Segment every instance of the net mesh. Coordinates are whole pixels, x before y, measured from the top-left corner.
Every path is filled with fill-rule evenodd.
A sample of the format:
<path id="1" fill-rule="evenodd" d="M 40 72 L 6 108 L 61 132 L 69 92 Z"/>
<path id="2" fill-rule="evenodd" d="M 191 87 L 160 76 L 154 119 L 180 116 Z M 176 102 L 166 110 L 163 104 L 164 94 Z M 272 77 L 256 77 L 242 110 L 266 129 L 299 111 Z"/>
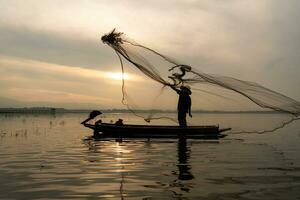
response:
<path id="1" fill-rule="evenodd" d="M 293 99 L 256 83 L 237 79 L 230 77 L 204 73 L 193 67 L 181 63 L 145 46 L 139 44 L 127 38 L 123 33 L 117 32 L 114 30 L 107 35 L 102 36 L 102 41 L 113 49 L 118 56 L 121 64 L 123 75 L 125 72 L 125 61 L 152 80 L 160 85 L 160 92 L 153 98 L 153 102 L 166 90 L 173 88 L 178 88 L 189 85 L 192 89 L 193 109 L 198 111 L 207 109 L 216 110 L 246 109 L 258 110 L 262 109 L 271 110 L 278 112 L 290 114 L 293 119 L 299 119 L 300 109 L 300 103 Z M 142 117 L 148 122 L 154 119 L 158 119 L 165 118 L 155 115 L 155 111 L 151 112 L 147 117 L 137 114 L 136 110 L 138 103 L 134 101 L 134 94 L 128 94 L 124 78 L 122 80 L 122 88 L 123 96 L 122 103 L 136 115 Z M 239 108 L 233 108 L 237 105 L 243 105 Z M 171 120 L 176 121 L 172 117 Z M 144 88 L 146 93 L 147 88 Z"/>

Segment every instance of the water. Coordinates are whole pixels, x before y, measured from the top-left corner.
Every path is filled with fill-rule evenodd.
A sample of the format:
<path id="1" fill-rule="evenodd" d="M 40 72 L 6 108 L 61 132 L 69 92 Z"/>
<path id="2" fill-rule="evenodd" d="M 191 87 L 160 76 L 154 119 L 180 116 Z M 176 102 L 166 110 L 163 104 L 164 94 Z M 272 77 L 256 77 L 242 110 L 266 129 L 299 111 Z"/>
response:
<path id="1" fill-rule="evenodd" d="M 149 141 L 142 139 L 130 141 L 117 142 L 113 140 L 107 141 L 82 140 L 87 136 L 91 135 L 92 131 L 79 124 L 88 114 L 65 114 L 63 115 L 0 115 L 0 199 L 217 199 L 300 199 L 300 122 L 295 122 L 273 133 L 259 134 L 230 134 L 225 138 L 218 141 L 153 139 Z M 203 124 L 219 124 L 223 127 L 233 127 L 238 130 L 245 129 L 261 129 L 273 123 L 278 124 L 285 116 L 280 115 L 254 114 L 195 114 L 191 120 L 194 123 L 199 121 Z M 110 114 L 103 117 L 104 121 L 116 120 L 120 117 L 124 119 L 125 123 L 143 123 L 127 114 Z"/>

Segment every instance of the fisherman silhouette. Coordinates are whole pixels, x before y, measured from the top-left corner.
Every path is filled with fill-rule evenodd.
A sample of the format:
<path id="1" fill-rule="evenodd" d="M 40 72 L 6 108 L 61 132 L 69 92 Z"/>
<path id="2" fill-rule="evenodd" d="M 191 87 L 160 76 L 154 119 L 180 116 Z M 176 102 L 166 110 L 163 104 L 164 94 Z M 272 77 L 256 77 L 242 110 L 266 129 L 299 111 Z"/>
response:
<path id="1" fill-rule="evenodd" d="M 173 86 L 171 86 L 172 89 L 176 91 L 179 96 L 177 109 L 178 113 L 178 122 L 180 127 L 185 127 L 187 126 L 186 117 L 186 113 L 189 113 L 189 116 L 192 117 L 191 110 L 191 98 L 190 96 L 192 93 L 189 86 L 181 86 L 180 89 L 178 89 Z"/>

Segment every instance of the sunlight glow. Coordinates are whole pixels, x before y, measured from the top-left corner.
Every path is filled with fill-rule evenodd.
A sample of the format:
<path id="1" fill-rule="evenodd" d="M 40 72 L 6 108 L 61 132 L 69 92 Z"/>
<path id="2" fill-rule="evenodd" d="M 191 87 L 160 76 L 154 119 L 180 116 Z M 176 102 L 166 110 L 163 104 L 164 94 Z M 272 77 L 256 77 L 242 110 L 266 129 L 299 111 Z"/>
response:
<path id="1" fill-rule="evenodd" d="M 124 74 L 117 72 L 110 72 L 106 73 L 106 76 L 109 78 L 116 80 L 122 80 L 123 77 L 125 81 L 126 80 L 130 79 L 128 75 L 126 74 L 122 75 Z"/>

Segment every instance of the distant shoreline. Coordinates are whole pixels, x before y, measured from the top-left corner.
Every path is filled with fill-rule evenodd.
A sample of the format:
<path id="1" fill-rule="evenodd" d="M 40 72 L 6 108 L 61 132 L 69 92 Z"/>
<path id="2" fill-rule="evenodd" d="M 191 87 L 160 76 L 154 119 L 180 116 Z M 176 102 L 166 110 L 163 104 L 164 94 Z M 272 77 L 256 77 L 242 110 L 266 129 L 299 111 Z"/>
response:
<path id="1" fill-rule="evenodd" d="M 0 114 L 31 114 L 48 114 L 79 113 L 88 113 L 92 111 L 92 109 L 68 109 L 62 108 L 40 107 L 28 107 L 30 108 L 24 107 L 26 108 L 0 108 Z M 281 113 L 274 111 L 223 111 L 217 110 L 213 111 L 207 110 L 194 110 L 193 113 L 205 113 L 226 114 L 252 114 L 250 113 L 257 114 L 281 114 Z M 174 110 L 134 110 L 134 112 L 139 113 L 175 113 L 178 111 Z M 124 109 L 101 109 L 101 112 L 106 113 L 131 113 L 131 111 Z"/>

